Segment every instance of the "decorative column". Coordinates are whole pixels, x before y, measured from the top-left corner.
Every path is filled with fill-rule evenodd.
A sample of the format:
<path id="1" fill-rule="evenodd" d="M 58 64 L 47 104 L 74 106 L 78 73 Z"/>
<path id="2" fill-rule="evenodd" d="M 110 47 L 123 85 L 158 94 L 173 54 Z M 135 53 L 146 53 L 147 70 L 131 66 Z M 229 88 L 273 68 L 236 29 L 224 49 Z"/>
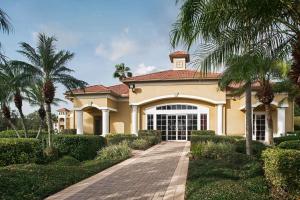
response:
<path id="1" fill-rule="evenodd" d="M 222 135 L 223 129 L 223 104 L 218 104 L 217 107 L 217 135 Z"/>
<path id="2" fill-rule="evenodd" d="M 131 130 L 132 134 L 133 134 L 137 135 L 138 133 L 137 121 L 138 107 L 137 105 L 132 105 L 131 120 L 132 125 Z"/>
<path id="3" fill-rule="evenodd" d="M 77 134 L 83 134 L 83 111 L 81 110 L 76 110 L 77 125 Z"/>
<path id="4" fill-rule="evenodd" d="M 281 134 L 285 134 L 286 130 L 285 129 L 285 107 L 278 107 L 277 110 L 277 133 L 279 137 L 280 135 Z"/>
<path id="5" fill-rule="evenodd" d="M 104 109 L 103 111 L 102 109 L 102 135 L 104 136 L 108 134 L 109 132 L 109 111 L 108 109 Z"/>

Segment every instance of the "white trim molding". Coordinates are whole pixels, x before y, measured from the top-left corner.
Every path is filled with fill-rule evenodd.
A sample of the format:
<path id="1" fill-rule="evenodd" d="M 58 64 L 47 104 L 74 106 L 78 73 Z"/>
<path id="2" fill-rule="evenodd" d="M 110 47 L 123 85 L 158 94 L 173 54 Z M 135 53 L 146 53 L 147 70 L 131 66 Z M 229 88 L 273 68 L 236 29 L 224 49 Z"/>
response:
<path id="1" fill-rule="evenodd" d="M 133 134 L 137 135 L 138 133 L 138 126 L 137 122 L 138 114 L 138 106 L 136 105 L 132 105 L 131 118 L 132 125 L 131 130 L 132 134 Z"/>
<path id="2" fill-rule="evenodd" d="M 289 107 L 289 104 L 288 103 L 280 104 L 277 102 L 273 101 L 272 100 L 271 105 L 277 106 L 275 107 L 280 107 L 285 108 Z M 254 104 L 252 104 L 252 108 L 257 108 L 255 107 L 259 106 L 263 104 L 261 102 L 257 102 Z M 245 109 L 245 105 L 244 105 L 240 107 L 240 110 L 244 110 Z"/>
<path id="3" fill-rule="evenodd" d="M 279 136 L 285 134 L 286 130 L 285 125 L 286 117 L 286 113 L 285 115 L 286 108 L 284 107 L 278 107 L 277 110 L 277 128 L 278 126 L 277 131 L 277 136 Z"/>
<path id="4" fill-rule="evenodd" d="M 102 135 L 105 136 L 109 133 L 109 110 L 107 109 L 103 109 L 102 112 Z"/>
<path id="5" fill-rule="evenodd" d="M 217 107 L 217 135 L 222 135 L 223 131 L 223 104 L 218 104 Z"/>
<path id="6" fill-rule="evenodd" d="M 91 102 L 91 104 L 86 104 L 78 108 L 74 108 L 72 109 L 76 111 L 81 110 L 85 109 L 83 108 L 91 107 L 96 108 L 100 110 L 108 110 L 112 111 L 117 112 L 117 109 L 116 109 L 109 107 L 105 107 L 105 106 L 103 107 L 96 105 Z"/>
<path id="7" fill-rule="evenodd" d="M 176 93 L 175 94 L 167 95 L 160 96 L 151 98 L 146 100 L 140 101 L 141 102 L 130 103 L 130 105 L 141 105 L 155 101 L 160 100 L 174 98 L 185 98 L 190 99 L 199 100 L 214 104 L 224 104 L 227 102 L 225 101 L 218 101 L 203 97 L 197 96 L 187 95 Z"/>

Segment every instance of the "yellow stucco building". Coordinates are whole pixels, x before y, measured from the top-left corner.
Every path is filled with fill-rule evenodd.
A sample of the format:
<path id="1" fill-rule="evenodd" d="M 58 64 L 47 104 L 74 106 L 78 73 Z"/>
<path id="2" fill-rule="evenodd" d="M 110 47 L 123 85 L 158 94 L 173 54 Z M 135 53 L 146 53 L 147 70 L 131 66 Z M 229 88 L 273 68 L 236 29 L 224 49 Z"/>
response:
<path id="1" fill-rule="evenodd" d="M 218 87 L 218 81 L 221 75 L 217 73 L 209 73 L 204 76 L 198 72 L 187 69 L 186 65 L 189 61 L 189 54 L 181 51 L 177 51 L 169 55 L 172 64 L 172 68 L 166 71 L 162 71 L 144 75 L 136 76 L 123 80 L 121 84 L 112 86 L 95 85 L 86 87 L 84 90 L 80 89 L 74 90 L 72 95 L 68 92 L 65 97 L 72 102 L 73 106 L 70 116 L 70 121 L 67 128 L 73 129 L 77 129 L 77 134 L 90 134 L 105 135 L 108 133 L 120 133 L 137 134 L 138 130 L 152 129 L 161 131 L 164 140 L 187 140 L 192 130 L 213 130 L 219 135 L 237 135 L 244 136 L 245 132 L 245 98 L 243 94 L 241 97 L 233 97 L 230 92 L 231 88 L 229 88 L 225 91 L 221 91 Z M 286 94 L 276 94 L 272 106 L 272 112 L 274 128 L 274 137 L 279 136 L 284 134 L 289 131 L 293 131 L 293 113 L 294 107 L 293 102 L 288 102 Z M 253 117 L 253 139 L 265 141 L 267 125 L 263 106 L 259 103 L 255 97 L 255 85 L 253 85 L 252 103 Z"/>

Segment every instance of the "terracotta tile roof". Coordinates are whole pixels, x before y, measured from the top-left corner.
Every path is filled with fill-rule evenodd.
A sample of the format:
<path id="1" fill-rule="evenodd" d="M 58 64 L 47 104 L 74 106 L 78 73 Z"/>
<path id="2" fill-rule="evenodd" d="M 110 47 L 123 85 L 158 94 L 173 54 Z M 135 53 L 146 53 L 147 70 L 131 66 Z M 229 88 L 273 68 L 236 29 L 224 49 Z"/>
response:
<path id="1" fill-rule="evenodd" d="M 60 108 L 62 109 L 58 109 L 57 112 L 69 112 L 70 110 L 66 108 Z"/>
<path id="2" fill-rule="evenodd" d="M 209 73 L 205 74 L 194 70 L 166 70 L 168 71 L 163 71 L 144 75 L 136 76 L 124 79 L 123 81 L 124 83 L 129 82 L 138 82 L 157 81 L 161 81 L 180 80 L 196 80 L 215 79 L 219 79 L 219 78 L 221 74 L 219 73 Z"/>
<path id="3" fill-rule="evenodd" d="M 228 86 L 228 89 L 237 89 L 243 86 L 245 84 L 241 83 L 232 83 L 232 84 Z M 253 83 L 252 82 L 251 88 L 254 89 L 258 89 L 260 87 L 260 83 L 258 81 Z"/>
<path id="4" fill-rule="evenodd" d="M 173 62 L 173 58 L 186 58 L 186 62 L 189 62 L 190 60 L 189 54 L 187 52 L 183 51 L 176 51 L 170 54 L 169 55 L 171 62 Z"/>
<path id="5" fill-rule="evenodd" d="M 122 84 L 115 85 L 111 86 L 97 85 L 89 86 L 83 89 L 76 89 L 71 92 L 74 94 L 81 94 L 98 93 L 110 93 L 116 96 L 128 96 L 129 90 L 128 86 L 122 83 Z"/>

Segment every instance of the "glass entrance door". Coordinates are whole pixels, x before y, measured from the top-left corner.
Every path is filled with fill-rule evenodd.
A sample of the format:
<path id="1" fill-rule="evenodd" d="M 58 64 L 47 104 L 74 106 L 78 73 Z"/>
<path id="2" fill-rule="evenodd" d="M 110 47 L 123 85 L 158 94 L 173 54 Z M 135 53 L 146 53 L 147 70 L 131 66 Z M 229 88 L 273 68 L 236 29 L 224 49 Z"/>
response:
<path id="1" fill-rule="evenodd" d="M 177 131 L 177 140 L 186 140 L 187 136 L 187 116 L 185 115 L 178 115 L 177 118 L 177 126 L 178 124 Z"/>
<path id="2" fill-rule="evenodd" d="M 168 115 L 167 120 L 167 140 L 175 140 L 177 139 L 176 132 L 177 132 L 176 125 L 177 124 L 176 121 L 177 116 L 175 115 Z"/>

